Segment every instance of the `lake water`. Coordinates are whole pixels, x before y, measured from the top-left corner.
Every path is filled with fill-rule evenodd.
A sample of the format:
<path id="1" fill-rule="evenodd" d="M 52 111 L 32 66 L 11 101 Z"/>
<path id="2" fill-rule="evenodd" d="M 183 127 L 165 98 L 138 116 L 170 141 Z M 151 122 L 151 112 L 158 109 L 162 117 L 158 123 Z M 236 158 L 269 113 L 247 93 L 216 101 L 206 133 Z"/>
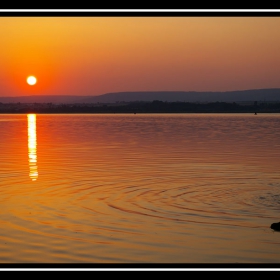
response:
<path id="1" fill-rule="evenodd" d="M 168 265 L 217 264 L 280 264 L 280 233 L 272 230 L 269 225 L 280 221 L 280 114 L 166 114 L 122 114 L 16 115 L 2 114 L 0 118 L 0 145 L 1 157 L 0 180 L 0 264 L 7 264 L 113 264 L 164 264 Z"/>

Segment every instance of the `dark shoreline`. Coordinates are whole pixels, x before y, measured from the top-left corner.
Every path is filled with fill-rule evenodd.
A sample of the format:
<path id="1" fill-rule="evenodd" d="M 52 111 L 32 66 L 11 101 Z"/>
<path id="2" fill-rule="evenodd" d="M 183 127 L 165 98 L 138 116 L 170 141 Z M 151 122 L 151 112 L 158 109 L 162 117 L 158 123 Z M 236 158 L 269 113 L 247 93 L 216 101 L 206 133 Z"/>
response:
<path id="1" fill-rule="evenodd" d="M 49 114 L 89 114 L 110 113 L 114 114 L 121 113 L 128 113 L 132 114 L 141 113 L 280 113 L 280 102 L 264 102 L 260 103 L 256 102 L 240 103 L 219 102 L 203 103 L 177 102 L 164 102 L 155 100 L 151 102 L 139 102 L 117 103 L 110 103 L 106 104 L 98 103 L 81 103 L 65 104 L 43 103 L 0 103 L 0 114 L 24 114 L 28 113 Z"/>

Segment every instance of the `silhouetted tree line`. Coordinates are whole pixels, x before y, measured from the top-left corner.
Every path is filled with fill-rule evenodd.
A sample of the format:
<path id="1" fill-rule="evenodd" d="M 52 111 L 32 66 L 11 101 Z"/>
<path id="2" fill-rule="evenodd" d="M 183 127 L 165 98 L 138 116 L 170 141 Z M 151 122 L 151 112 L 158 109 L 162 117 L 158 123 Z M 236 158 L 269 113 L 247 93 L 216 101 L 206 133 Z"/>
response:
<path id="1" fill-rule="evenodd" d="M 233 103 L 225 102 L 194 103 L 188 102 L 165 102 L 157 100 L 150 102 L 132 102 L 120 104 L 121 103 L 105 104 L 90 104 L 86 103 L 66 104 L 40 103 L 34 103 L 30 104 L 22 103 L 0 103 L 0 113 L 255 113 L 253 112 L 262 113 L 280 113 L 280 102 L 268 103 L 270 102 L 259 102 L 255 101 L 250 104 L 241 104 L 234 102 Z"/>

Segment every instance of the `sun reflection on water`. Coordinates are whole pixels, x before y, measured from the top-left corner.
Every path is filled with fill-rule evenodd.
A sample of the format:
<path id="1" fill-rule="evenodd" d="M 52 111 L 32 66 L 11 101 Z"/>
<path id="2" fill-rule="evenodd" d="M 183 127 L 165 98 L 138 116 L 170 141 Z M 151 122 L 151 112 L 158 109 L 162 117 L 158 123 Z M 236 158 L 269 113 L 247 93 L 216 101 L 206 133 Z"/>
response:
<path id="1" fill-rule="evenodd" d="M 30 170 L 29 173 L 29 177 L 30 177 L 32 181 L 36 181 L 38 177 L 37 162 L 37 144 L 36 125 L 36 114 L 29 114 L 27 115 L 28 121 L 28 148 L 29 166 Z"/>

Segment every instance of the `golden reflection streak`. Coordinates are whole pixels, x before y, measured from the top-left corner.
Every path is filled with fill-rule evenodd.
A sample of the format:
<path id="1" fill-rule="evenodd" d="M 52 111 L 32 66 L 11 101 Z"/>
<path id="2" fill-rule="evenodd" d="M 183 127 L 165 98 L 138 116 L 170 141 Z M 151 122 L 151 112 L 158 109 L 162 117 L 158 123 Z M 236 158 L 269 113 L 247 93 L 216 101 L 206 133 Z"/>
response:
<path id="1" fill-rule="evenodd" d="M 36 181 L 38 177 L 37 162 L 37 144 L 36 125 L 36 114 L 29 114 L 27 115 L 28 121 L 28 148 L 29 166 L 30 170 L 29 175 L 32 181 Z"/>

